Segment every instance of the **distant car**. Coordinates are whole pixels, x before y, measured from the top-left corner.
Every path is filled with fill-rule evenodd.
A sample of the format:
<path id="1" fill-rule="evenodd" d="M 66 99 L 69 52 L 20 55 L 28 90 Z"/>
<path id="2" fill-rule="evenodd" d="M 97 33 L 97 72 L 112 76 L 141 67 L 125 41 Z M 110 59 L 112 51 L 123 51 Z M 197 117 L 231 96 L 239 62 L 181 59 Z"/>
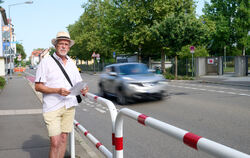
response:
<path id="1" fill-rule="evenodd" d="M 80 74 L 82 72 L 80 67 L 77 67 Z"/>
<path id="2" fill-rule="evenodd" d="M 126 104 L 130 101 L 134 101 L 136 99 L 154 98 L 158 99 L 162 99 L 166 93 L 166 89 L 168 82 L 162 75 L 153 73 L 149 70 L 145 64 L 139 63 L 122 63 L 116 64 L 109 65 L 105 67 L 103 72 L 100 76 L 99 85 L 99 91 L 101 96 L 106 97 L 107 95 L 111 95 L 116 97 L 118 103 L 122 105 Z"/>

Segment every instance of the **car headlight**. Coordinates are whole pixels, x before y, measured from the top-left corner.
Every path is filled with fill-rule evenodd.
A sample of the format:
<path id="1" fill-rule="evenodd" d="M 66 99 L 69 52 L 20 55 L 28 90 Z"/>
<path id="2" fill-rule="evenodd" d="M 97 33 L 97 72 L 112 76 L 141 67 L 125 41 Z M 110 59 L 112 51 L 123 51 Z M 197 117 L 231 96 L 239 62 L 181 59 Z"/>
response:
<path id="1" fill-rule="evenodd" d="M 162 84 L 168 84 L 168 82 L 166 81 L 160 81 L 157 83 Z"/>

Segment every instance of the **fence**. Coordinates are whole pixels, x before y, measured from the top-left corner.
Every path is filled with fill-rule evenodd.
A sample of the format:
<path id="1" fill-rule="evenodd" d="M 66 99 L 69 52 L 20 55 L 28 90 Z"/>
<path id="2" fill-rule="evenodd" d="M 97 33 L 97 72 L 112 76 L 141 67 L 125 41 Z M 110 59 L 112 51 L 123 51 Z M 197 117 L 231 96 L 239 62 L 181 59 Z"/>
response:
<path id="1" fill-rule="evenodd" d="M 120 109 L 117 115 L 117 110 L 112 102 L 108 100 L 92 94 L 88 93 L 84 96 L 91 100 L 99 103 L 103 105 L 108 106 L 110 112 L 112 124 L 112 146 L 113 148 L 112 153 L 103 145 L 94 136 L 75 120 L 74 125 L 83 132 L 86 137 L 95 145 L 97 149 L 101 151 L 106 157 L 110 158 L 114 157 L 115 158 L 123 158 L 123 115 L 133 119 L 146 126 L 148 126 L 166 134 L 182 142 L 192 148 L 198 150 L 205 152 L 213 156 L 221 158 L 250 158 L 250 155 L 241 152 L 226 146 L 210 140 L 176 127 L 161 121 L 140 113 L 127 108 Z M 75 158 L 74 143 L 74 135 L 71 135 L 71 158 Z"/>
<path id="2" fill-rule="evenodd" d="M 110 101 L 106 99 L 90 93 L 88 93 L 83 97 L 85 97 L 91 100 L 92 101 L 96 102 L 108 107 L 110 113 L 112 125 L 112 139 L 113 153 L 115 149 L 114 137 L 115 135 L 115 121 L 117 114 L 117 110 L 113 103 L 113 102 Z M 106 149 L 107 148 L 103 145 L 91 134 L 81 125 L 75 120 L 74 121 L 75 126 L 79 128 L 90 141 L 96 145 L 97 149 L 99 149 L 103 154 L 109 158 L 112 157 L 112 153 L 110 156 L 110 152 Z M 74 155 L 73 155 L 70 157 L 74 157 Z M 71 137 L 71 139 L 75 139 L 73 138 Z M 73 150 L 72 153 L 74 154 Z M 70 148 L 75 148 L 73 147 L 72 147 Z M 73 144 L 72 142 L 72 144 L 71 147 Z"/>

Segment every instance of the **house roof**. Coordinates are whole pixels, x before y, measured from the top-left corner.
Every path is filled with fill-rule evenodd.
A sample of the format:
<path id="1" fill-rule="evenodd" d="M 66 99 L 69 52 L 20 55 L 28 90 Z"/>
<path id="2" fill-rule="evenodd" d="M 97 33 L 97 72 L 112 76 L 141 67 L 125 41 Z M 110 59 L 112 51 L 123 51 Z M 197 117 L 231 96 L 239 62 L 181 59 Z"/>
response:
<path id="1" fill-rule="evenodd" d="M 31 56 L 38 56 L 44 51 L 42 50 L 36 50 L 32 52 Z"/>

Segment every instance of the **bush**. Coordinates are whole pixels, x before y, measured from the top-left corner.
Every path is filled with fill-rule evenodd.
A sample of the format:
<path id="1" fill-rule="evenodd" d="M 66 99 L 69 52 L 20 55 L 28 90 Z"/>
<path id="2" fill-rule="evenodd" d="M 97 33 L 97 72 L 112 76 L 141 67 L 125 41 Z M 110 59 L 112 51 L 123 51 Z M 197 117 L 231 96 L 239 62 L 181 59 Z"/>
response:
<path id="1" fill-rule="evenodd" d="M 177 80 L 193 80 L 193 78 L 188 76 L 177 76 Z M 165 78 L 170 80 L 174 80 L 175 78 L 175 76 L 171 74 L 167 73 L 163 75 L 165 76 Z"/>
<path id="2" fill-rule="evenodd" d="M 1 77 L 0 78 L 0 89 L 1 89 L 5 86 L 6 80 L 5 82 L 5 78 Z"/>

